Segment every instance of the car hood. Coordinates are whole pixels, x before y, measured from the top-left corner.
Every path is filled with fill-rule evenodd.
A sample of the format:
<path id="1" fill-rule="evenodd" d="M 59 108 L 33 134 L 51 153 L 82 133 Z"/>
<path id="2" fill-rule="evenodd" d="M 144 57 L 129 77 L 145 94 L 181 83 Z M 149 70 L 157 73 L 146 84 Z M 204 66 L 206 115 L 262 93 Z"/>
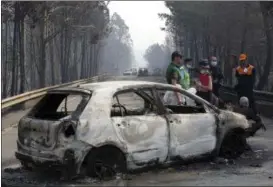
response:
<path id="1" fill-rule="evenodd" d="M 244 129 L 249 128 L 250 126 L 249 122 L 248 121 L 244 115 L 234 112 L 227 110 L 220 110 L 220 117 L 219 115 L 220 119 L 221 119 L 225 121 L 231 126 L 235 126 L 240 127 Z"/>

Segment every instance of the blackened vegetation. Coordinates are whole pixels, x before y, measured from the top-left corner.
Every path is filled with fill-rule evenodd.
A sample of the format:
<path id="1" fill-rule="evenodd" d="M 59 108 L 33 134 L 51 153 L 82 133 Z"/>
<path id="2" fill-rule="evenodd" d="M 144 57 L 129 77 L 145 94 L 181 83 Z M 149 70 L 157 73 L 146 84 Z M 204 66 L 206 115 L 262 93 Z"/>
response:
<path id="1" fill-rule="evenodd" d="M 211 56 L 217 56 L 220 66 L 224 73 L 226 84 L 232 84 L 234 81 L 232 74 L 232 69 L 238 65 L 238 57 L 239 53 L 248 53 L 248 62 L 256 67 L 257 75 L 256 89 L 262 90 L 273 91 L 272 62 L 272 58 L 273 50 L 272 46 L 273 34 L 272 26 L 273 20 L 273 5 L 272 1 L 251 2 L 206 2 L 166 1 L 165 4 L 171 13 L 167 14 L 163 13 L 158 16 L 165 20 L 165 28 L 161 29 L 169 33 L 168 40 L 172 40 L 176 49 L 181 51 L 185 56 L 185 58 L 189 57 L 193 58 L 193 65 L 198 66 L 197 62 L 202 58 L 207 58 Z M 157 61 L 153 60 L 158 57 L 159 46 L 155 44 L 151 46 L 147 49 L 147 57 L 149 57 L 149 65 L 153 66 Z M 166 43 L 161 49 L 170 45 Z M 168 57 L 166 64 L 171 60 Z"/>
<path id="2" fill-rule="evenodd" d="M 110 18 L 108 2 L 102 1 L 71 2 L 59 1 L 52 2 L 46 1 L 37 2 L 19 1 L 6 1 L 1 3 L 2 17 L 2 21 L 1 25 L 2 29 L 1 36 L 2 61 L 1 65 L 2 69 L 2 98 L 16 95 L 28 91 L 53 85 L 70 82 L 74 80 L 87 78 L 106 72 L 117 73 L 131 67 L 132 60 L 132 42 L 128 27 L 122 18 L 116 13 Z"/>

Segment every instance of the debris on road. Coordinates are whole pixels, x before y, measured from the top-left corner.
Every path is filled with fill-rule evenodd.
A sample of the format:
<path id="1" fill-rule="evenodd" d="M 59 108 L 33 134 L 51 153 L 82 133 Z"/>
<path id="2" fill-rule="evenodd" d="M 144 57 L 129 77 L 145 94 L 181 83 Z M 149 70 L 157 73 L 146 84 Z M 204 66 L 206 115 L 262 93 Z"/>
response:
<path id="1" fill-rule="evenodd" d="M 260 164 L 250 164 L 251 167 L 262 167 L 262 165 Z"/>

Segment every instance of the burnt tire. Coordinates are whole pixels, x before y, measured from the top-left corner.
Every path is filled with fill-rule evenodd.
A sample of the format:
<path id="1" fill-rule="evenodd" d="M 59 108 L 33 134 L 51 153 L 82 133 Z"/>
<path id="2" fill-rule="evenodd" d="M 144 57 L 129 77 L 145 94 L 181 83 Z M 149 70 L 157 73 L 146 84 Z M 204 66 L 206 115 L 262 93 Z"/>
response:
<path id="1" fill-rule="evenodd" d="M 20 162 L 23 169 L 27 171 L 31 171 L 34 169 L 30 166 L 29 165 L 27 162 L 20 161 L 22 162 Z"/>
<path id="2" fill-rule="evenodd" d="M 87 174 L 88 176 L 97 178 L 102 179 L 107 179 L 112 178 L 118 174 L 125 174 L 127 170 L 126 158 L 122 152 L 116 148 L 111 147 L 108 147 L 104 148 L 100 148 L 91 152 L 88 157 L 87 164 Z"/>
<path id="3" fill-rule="evenodd" d="M 219 156 L 222 157 L 229 159 L 233 159 L 237 158 L 246 150 L 247 144 L 246 137 L 243 133 L 235 132 L 231 132 L 227 134 L 224 139 L 221 146 Z"/>

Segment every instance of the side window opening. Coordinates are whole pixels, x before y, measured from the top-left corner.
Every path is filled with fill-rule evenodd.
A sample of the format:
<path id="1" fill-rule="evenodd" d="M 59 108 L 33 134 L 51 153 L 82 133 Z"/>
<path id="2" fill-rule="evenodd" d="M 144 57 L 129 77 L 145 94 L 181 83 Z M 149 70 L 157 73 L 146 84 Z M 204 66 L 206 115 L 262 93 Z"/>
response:
<path id="1" fill-rule="evenodd" d="M 126 92 L 118 93 L 118 94 L 114 96 L 111 111 L 111 117 L 115 117 L 120 116 L 118 117 L 129 116 L 135 116 L 144 115 L 152 113 L 156 113 L 157 109 L 157 107 L 155 105 L 141 97 L 137 92 L 133 91 L 130 91 Z"/>
<path id="2" fill-rule="evenodd" d="M 166 108 L 170 113 L 181 114 L 203 113 L 207 113 L 206 112 L 204 105 L 193 99 L 179 92 L 179 97 L 180 97 L 182 101 L 182 105 L 179 105 L 178 98 L 177 100 L 176 92 L 172 90 L 162 89 L 158 89 L 157 91 L 162 103 L 163 103 Z"/>
<path id="3" fill-rule="evenodd" d="M 30 112 L 28 116 L 38 119 L 51 120 L 58 120 L 69 115 L 79 115 L 82 111 L 86 105 L 90 97 L 90 96 L 86 94 L 66 93 L 49 93 L 44 96 Z"/>

